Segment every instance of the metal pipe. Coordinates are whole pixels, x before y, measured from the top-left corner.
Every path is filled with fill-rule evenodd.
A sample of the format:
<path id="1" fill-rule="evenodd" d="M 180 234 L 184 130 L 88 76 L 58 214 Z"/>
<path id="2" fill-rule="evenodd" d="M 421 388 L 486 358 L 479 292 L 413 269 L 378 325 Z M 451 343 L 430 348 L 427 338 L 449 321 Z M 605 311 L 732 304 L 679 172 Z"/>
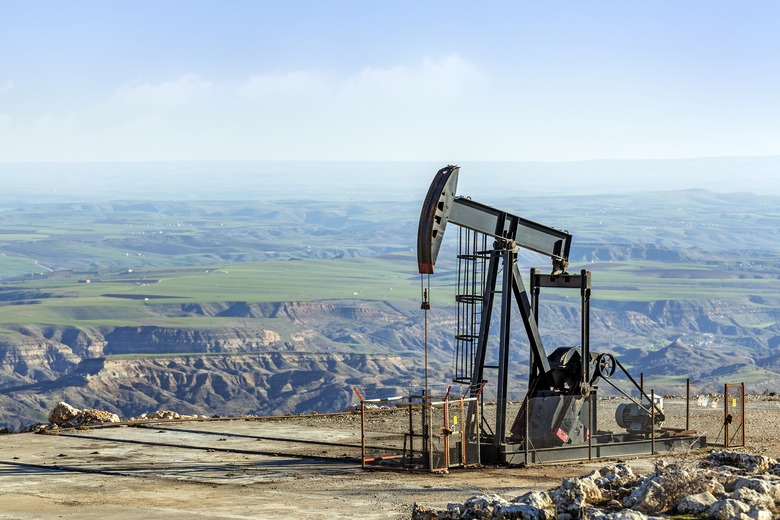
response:
<path id="1" fill-rule="evenodd" d="M 593 427 L 594 398 L 594 394 L 591 392 L 589 395 L 589 416 L 588 439 L 588 460 L 591 461 L 592 459 L 592 449 Z"/>
<path id="2" fill-rule="evenodd" d="M 449 396 L 449 387 L 444 399 L 443 410 L 443 424 L 442 428 L 444 451 L 444 465 L 445 469 L 448 469 L 450 465 L 449 456 L 449 420 L 448 416 L 449 408 L 448 400 Z"/>
<path id="3" fill-rule="evenodd" d="M 688 377 L 686 380 L 686 425 L 685 429 L 686 431 L 690 430 L 690 380 Z"/>
<path id="4" fill-rule="evenodd" d="M 728 385 L 724 383 L 724 444 L 724 448 L 729 448 L 729 441 L 730 437 L 728 415 L 728 398 L 729 400 L 728 391 Z"/>
<path id="5" fill-rule="evenodd" d="M 362 466 L 364 470 L 366 467 L 366 453 L 365 430 L 365 403 L 361 398 L 361 452 Z"/>
<path id="6" fill-rule="evenodd" d="M 651 455 L 655 455 L 655 401 L 654 397 L 655 397 L 654 389 L 651 389 L 651 398 L 652 402 L 651 407 Z"/>
<path id="7" fill-rule="evenodd" d="M 524 463 L 526 467 L 528 464 L 528 449 L 529 441 L 528 437 L 529 433 L 529 421 L 530 399 L 528 394 L 526 394 L 525 399 L 524 429 Z"/>
<path id="8" fill-rule="evenodd" d="M 460 429 L 461 439 L 461 462 L 463 466 L 467 465 L 466 437 L 466 427 L 464 399 L 462 395 L 460 398 L 460 409 L 461 425 Z"/>
<path id="9" fill-rule="evenodd" d="M 742 446 L 743 448 L 746 444 L 745 417 L 745 412 L 744 408 L 745 404 L 745 385 L 743 381 L 741 384 L 741 415 L 742 441 Z"/>

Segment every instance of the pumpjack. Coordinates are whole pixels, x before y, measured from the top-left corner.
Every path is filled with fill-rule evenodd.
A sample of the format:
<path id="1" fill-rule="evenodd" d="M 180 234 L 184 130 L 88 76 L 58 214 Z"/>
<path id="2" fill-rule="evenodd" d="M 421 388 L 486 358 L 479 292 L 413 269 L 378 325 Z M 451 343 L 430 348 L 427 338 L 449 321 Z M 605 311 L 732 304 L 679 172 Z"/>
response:
<path id="1" fill-rule="evenodd" d="M 595 447 L 597 457 L 616 456 L 644 452 L 644 445 L 664 420 L 662 400 L 650 398 L 612 354 L 591 352 L 589 324 L 591 288 L 591 273 L 587 269 L 573 274 L 568 272 L 572 235 L 456 194 L 459 167 L 450 165 L 438 171 L 423 202 L 417 237 L 418 270 L 421 275 L 432 275 L 445 231 L 449 224 L 458 226 L 458 287 L 456 296 L 458 323 L 455 338 L 455 365 L 452 381 L 467 385 L 472 396 L 477 396 L 486 383 L 485 370 L 495 370 L 496 418 L 492 425 L 484 418 L 475 435 L 479 435 L 483 461 L 510 464 L 528 462 L 530 445 L 532 457 L 541 459 L 540 449 L 547 461 L 588 458 Z M 580 346 L 558 348 L 547 355 L 538 327 L 540 291 L 543 287 L 579 290 L 581 302 Z M 514 304 L 519 311 L 530 348 L 530 364 L 526 396 L 508 432 L 507 409 L 509 388 L 511 317 Z M 597 431 L 597 391 L 600 383 L 607 383 L 630 400 L 617 408 L 616 423 L 627 432 Z M 550 274 L 544 274 L 537 268 L 530 271 L 530 291 L 525 288 L 518 264 L 518 253 L 521 248 L 548 256 L 552 262 Z M 617 369 L 623 372 L 639 397 L 635 398 L 611 380 Z M 494 304 L 499 306 L 499 341 L 489 341 Z M 672 442 L 655 442 L 660 451 L 680 444 L 684 437 L 679 435 Z M 704 445 L 703 437 L 693 437 L 694 442 Z M 487 359 L 498 360 L 496 365 L 485 364 Z"/>

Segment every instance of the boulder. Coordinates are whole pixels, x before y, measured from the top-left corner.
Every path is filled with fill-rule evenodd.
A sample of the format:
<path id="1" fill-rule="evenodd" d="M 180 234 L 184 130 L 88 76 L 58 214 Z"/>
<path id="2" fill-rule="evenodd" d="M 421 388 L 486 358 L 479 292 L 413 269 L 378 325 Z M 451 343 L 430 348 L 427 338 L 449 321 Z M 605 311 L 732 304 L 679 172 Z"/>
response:
<path id="1" fill-rule="evenodd" d="M 412 520 L 437 520 L 438 517 L 436 511 L 421 505 L 414 503 L 412 511 Z"/>
<path id="2" fill-rule="evenodd" d="M 573 518 L 581 518 L 583 515 L 583 511 L 588 503 L 595 503 L 603 498 L 601 491 L 591 478 L 563 478 L 561 486 L 554 491 L 550 495 L 556 506 L 556 514 L 560 520 L 562 515 L 569 515 Z"/>
<path id="3" fill-rule="evenodd" d="M 774 507 L 774 501 L 772 497 L 766 494 L 757 492 L 756 490 L 746 487 L 740 487 L 733 492 L 729 497 L 735 500 L 738 500 L 748 505 L 759 505 L 768 508 Z"/>
<path id="4" fill-rule="evenodd" d="M 76 417 L 79 411 L 64 401 L 59 403 L 49 412 L 48 419 L 50 423 L 60 426 Z"/>
<path id="5" fill-rule="evenodd" d="M 528 504 L 518 503 L 510 503 L 506 505 L 499 505 L 494 508 L 492 518 L 506 520 L 551 520 L 555 517 L 551 513 Z"/>
<path id="6" fill-rule="evenodd" d="M 771 520 L 773 516 L 771 511 L 761 506 L 752 506 L 749 512 L 743 514 L 754 520 Z"/>
<path id="7" fill-rule="evenodd" d="M 623 500 L 623 507 L 630 508 L 642 512 L 661 512 L 666 506 L 666 502 L 664 497 L 663 478 L 657 475 L 653 475 L 649 478 L 643 480 L 641 484 L 634 489 L 630 495 Z"/>
<path id="8" fill-rule="evenodd" d="M 720 476 L 716 474 L 708 474 L 708 475 L 700 477 L 701 488 L 719 498 L 725 498 L 726 493 L 724 485 L 719 480 Z M 724 480 L 728 478 L 723 476 Z"/>
<path id="9" fill-rule="evenodd" d="M 491 518 L 495 510 L 502 507 L 510 505 L 508 501 L 495 494 L 485 494 L 468 499 L 463 506 L 461 514 L 461 518 L 466 519 L 484 519 Z"/>
<path id="10" fill-rule="evenodd" d="M 751 473 L 765 473 L 772 467 L 778 464 L 777 460 L 760 455 L 754 455 L 743 453 L 728 451 L 714 452 L 707 456 L 707 460 L 711 463 L 718 466 L 726 465 L 742 469 Z"/>
<path id="11" fill-rule="evenodd" d="M 647 516 L 639 512 L 632 510 L 624 510 L 620 511 L 616 511 L 608 513 L 601 512 L 601 514 L 595 514 L 589 517 L 589 520 L 648 520 Z"/>
<path id="12" fill-rule="evenodd" d="M 749 488 L 761 495 L 766 495 L 772 499 L 775 505 L 776 504 L 780 503 L 780 483 L 776 481 L 770 481 L 765 479 L 759 478 L 737 477 L 734 487 L 734 492 L 735 492 L 742 488 Z"/>
<path id="13" fill-rule="evenodd" d="M 677 512 L 684 514 L 692 514 L 697 515 L 703 513 L 708 510 L 711 505 L 717 501 L 716 497 L 711 492 L 704 492 L 698 494 L 686 496 L 677 506 Z"/>
<path id="14" fill-rule="evenodd" d="M 539 509 L 554 511 L 555 509 L 555 505 L 552 500 L 552 499 L 548 493 L 543 491 L 531 491 L 512 500 L 511 502 L 521 504 L 527 504 Z"/>
<path id="15" fill-rule="evenodd" d="M 599 471 L 599 477 L 594 480 L 598 487 L 603 488 L 619 489 L 619 488 L 633 485 L 637 481 L 637 477 L 629 466 L 625 464 L 618 464 L 603 467 Z"/>
<path id="16" fill-rule="evenodd" d="M 750 507 L 742 502 L 732 499 L 726 499 L 724 500 L 716 501 L 707 509 L 707 516 L 713 520 L 730 520 L 740 518 L 741 514 L 750 512 Z"/>

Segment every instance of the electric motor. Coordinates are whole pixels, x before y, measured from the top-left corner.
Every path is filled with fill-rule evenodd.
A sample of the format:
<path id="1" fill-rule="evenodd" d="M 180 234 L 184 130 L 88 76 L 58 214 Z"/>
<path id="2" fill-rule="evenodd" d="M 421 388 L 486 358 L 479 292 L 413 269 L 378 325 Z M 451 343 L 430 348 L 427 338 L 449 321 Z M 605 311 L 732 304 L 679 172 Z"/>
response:
<path id="1" fill-rule="evenodd" d="M 630 433 L 636 433 L 647 432 L 651 430 L 651 415 L 649 411 L 649 404 L 646 409 L 634 403 L 624 403 L 617 406 L 615 417 L 618 426 L 625 429 Z M 657 410 L 655 416 L 655 423 L 660 424 L 664 419 L 664 415 Z M 657 403 L 658 408 L 663 404 Z"/>

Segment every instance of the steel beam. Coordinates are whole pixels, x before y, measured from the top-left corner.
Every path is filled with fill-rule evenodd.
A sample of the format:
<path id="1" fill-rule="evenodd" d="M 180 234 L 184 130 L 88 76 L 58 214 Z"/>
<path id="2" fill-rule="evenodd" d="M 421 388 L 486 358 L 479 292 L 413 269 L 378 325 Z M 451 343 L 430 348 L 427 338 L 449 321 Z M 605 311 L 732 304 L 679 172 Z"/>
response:
<path id="1" fill-rule="evenodd" d="M 449 216 L 449 221 L 460 226 L 498 238 L 512 240 L 519 246 L 548 256 L 559 262 L 564 268 L 567 263 L 572 239 L 571 234 L 508 213 L 463 197 L 459 197 L 454 200 Z"/>

